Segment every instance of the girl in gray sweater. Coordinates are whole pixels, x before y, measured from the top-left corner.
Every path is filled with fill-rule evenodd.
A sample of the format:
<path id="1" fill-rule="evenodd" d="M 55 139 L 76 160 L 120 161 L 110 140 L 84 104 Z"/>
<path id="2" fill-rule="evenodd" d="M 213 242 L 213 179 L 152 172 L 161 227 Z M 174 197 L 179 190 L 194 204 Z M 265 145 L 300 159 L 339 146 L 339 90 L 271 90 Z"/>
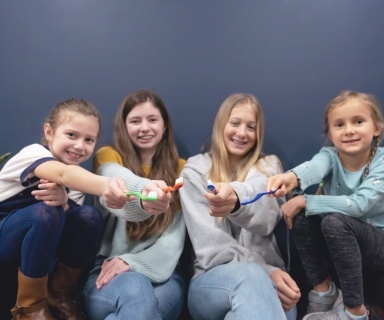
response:
<path id="1" fill-rule="evenodd" d="M 184 179 L 185 185 L 180 191 L 182 207 L 186 224 L 196 257 L 194 261 L 194 275 L 190 284 L 188 299 L 189 311 L 194 319 L 280 319 L 295 319 L 295 306 L 300 297 L 300 291 L 295 282 L 284 269 L 284 263 L 280 255 L 273 233 L 274 228 L 281 218 L 280 206 L 284 201 L 280 198 L 263 197 L 250 205 L 239 205 L 244 198 L 253 198 L 257 193 L 264 191 L 267 177 L 281 172 L 281 164 L 277 157 L 263 155 L 262 149 L 264 122 L 261 106 L 254 96 L 247 94 L 233 94 L 226 99 L 221 106 L 215 119 L 209 152 L 192 157 L 187 162 L 181 174 Z M 210 193 L 207 189 L 207 179 L 212 180 L 217 192 Z"/>

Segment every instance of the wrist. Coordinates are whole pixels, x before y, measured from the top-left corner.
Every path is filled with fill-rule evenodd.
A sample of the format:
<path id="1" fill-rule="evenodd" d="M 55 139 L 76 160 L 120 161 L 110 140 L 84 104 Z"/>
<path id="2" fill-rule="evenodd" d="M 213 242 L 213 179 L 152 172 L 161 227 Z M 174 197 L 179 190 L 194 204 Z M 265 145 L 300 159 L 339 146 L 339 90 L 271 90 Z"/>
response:
<path id="1" fill-rule="evenodd" d="M 299 179 L 297 175 L 294 171 L 290 170 L 285 173 L 289 174 L 292 178 L 292 181 L 293 189 L 296 188 L 300 188 L 300 182 L 301 184 L 300 177 Z"/>

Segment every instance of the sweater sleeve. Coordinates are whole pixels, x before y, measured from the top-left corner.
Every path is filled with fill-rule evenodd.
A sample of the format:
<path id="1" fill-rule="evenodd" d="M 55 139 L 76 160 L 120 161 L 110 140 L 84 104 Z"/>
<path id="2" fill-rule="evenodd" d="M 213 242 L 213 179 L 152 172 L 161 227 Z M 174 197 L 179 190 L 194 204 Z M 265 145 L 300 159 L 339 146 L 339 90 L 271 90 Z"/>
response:
<path id="1" fill-rule="evenodd" d="M 332 155 L 333 149 L 329 148 L 322 148 L 319 153 L 314 156 L 310 161 L 307 161 L 289 171 L 293 171 L 300 180 L 300 187 L 301 191 L 303 191 L 312 185 L 320 183 L 325 176 L 332 170 L 332 159 L 334 155 Z"/>
<path id="2" fill-rule="evenodd" d="M 141 191 L 144 187 L 149 181 L 148 179 L 139 177 L 137 176 L 128 169 L 116 163 L 111 162 L 103 164 L 99 167 L 98 174 L 109 177 L 120 177 L 124 179 L 126 183 L 128 190 Z M 127 221 L 142 221 L 150 217 L 152 215 L 147 214 L 141 205 L 140 199 L 136 199 L 132 201 L 128 201 L 123 208 L 119 209 L 113 209 L 106 206 L 101 196 L 100 198 L 100 204 L 104 207 L 110 212 L 120 218 Z"/>
<path id="3" fill-rule="evenodd" d="M 370 169 L 369 174 L 362 182 L 358 182 L 356 188 L 351 190 L 346 187 L 350 181 L 348 180 L 350 175 L 345 173 L 343 167 L 338 158 L 334 148 L 322 148 L 318 154 L 314 156 L 312 160 L 304 163 L 293 170 L 300 180 L 302 190 L 313 184 L 320 182 L 326 175 L 328 183 L 332 183 L 328 195 L 305 195 L 306 199 L 306 214 L 307 216 L 325 213 L 337 212 L 368 221 L 382 212 L 381 202 L 384 197 L 383 179 L 384 173 L 382 150 L 378 151 L 370 164 Z M 383 227 L 382 223 L 380 223 L 379 227 Z"/>
<path id="4" fill-rule="evenodd" d="M 369 223 L 370 219 L 377 220 L 378 215 L 382 215 L 382 200 L 384 197 L 384 167 L 382 163 L 371 164 L 371 165 L 369 174 L 356 189 L 350 194 L 322 195 L 323 196 L 309 195 L 305 195 L 306 199 L 306 214 L 309 216 L 324 213 L 337 212 L 342 213 L 355 218 L 361 218 Z M 378 220 L 382 222 L 376 225 L 383 228 L 383 220 L 382 218 Z M 375 225 L 375 222 L 371 222 Z"/>
<path id="5" fill-rule="evenodd" d="M 169 279 L 176 267 L 182 252 L 184 244 L 186 229 L 182 213 L 180 211 L 176 218 L 174 221 L 159 237 L 154 244 L 136 253 L 129 253 L 121 255 L 120 258 L 125 261 L 130 265 L 130 270 L 139 272 L 145 275 L 155 283 L 160 283 Z M 144 246 L 146 245 L 145 241 L 140 245 Z"/>

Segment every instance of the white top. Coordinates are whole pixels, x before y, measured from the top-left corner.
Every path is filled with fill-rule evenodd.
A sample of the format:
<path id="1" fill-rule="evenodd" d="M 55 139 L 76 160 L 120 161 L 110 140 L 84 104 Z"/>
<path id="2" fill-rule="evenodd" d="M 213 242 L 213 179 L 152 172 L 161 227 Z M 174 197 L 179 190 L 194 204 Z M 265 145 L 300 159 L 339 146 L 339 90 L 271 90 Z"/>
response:
<path id="1" fill-rule="evenodd" d="M 41 164 L 47 161 L 56 160 L 50 150 L 40 144 L 32 144 L 23 148 L 15 155 L 6 162 L 0 173 L 0 202 L 4 201 L 22 192 L 27 189 L 37 186 L 39 183 L 40 178 L 34 175 L 34 169 Z M 82 204 L 84 200 L 84 194 L 77 191 L 71 191 L 69 194 L 69 198 L 79 204 Z"/>

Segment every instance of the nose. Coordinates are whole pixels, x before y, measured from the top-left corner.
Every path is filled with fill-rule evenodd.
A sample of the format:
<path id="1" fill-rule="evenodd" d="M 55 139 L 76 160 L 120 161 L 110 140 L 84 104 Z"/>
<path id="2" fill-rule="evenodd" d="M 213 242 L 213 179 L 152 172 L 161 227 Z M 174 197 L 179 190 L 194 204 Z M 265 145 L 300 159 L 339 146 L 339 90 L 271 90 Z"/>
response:
<path id="1" fill-rule="evenodd" d="M 149 130 L 149 126 L 150 128 L 148 121 L 146 121 L 146 120 L 142 122 L 141 125 L 140 129 L 143 131 L 145 131 Z"/>
<path id="2" fill-rule="evenodd" d="M 243 137 L 246 135 L 246 126 L 244 125 L 240 125 L 237 129 L 237 135 Z"/>
<path id="3" fill-rule="evenodd" d="M 351 124 L 347 124 L 346 127 L 346 131 L 345 129 L 346 134 L 353 134 L 355 133 L 355 129 L 353 125 Z"/>
<path id="4" fill-rule="evenodd" d="M 76 141 L 74 145 L 74 148 L 77 150 L 84 150 L 84 141 L 80 139 L 76 140 Z"/>

